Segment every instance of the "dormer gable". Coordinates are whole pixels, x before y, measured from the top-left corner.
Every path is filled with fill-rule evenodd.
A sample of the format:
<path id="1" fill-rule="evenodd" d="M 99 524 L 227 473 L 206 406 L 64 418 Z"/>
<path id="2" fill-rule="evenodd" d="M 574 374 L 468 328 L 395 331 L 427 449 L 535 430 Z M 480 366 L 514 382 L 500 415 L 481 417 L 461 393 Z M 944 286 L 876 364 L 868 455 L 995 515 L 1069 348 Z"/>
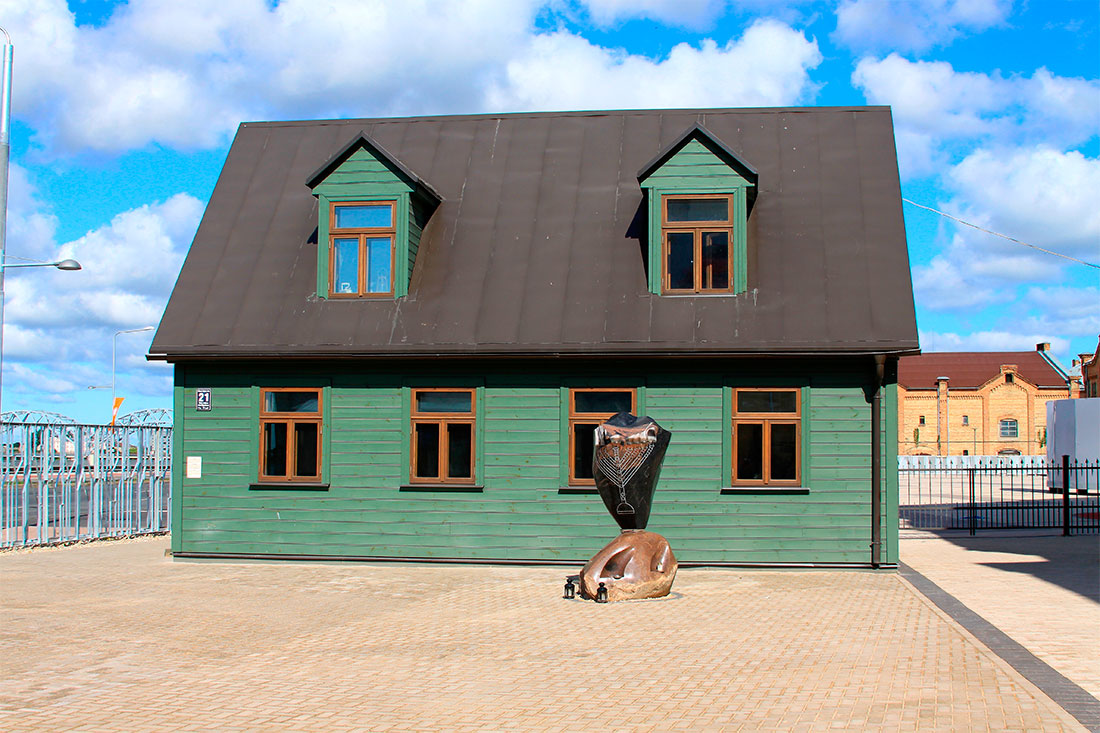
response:
<path id="1" fill-rule="evenodd" d="M 650 292 L 661 295 L 735 295 L 747 290 L 747 220 L 757 196 L 758 174 L 751 165 L 700 124 L 696 123 L 660 151 L 638 173 L 639 184 L 645 193 L 648 213 L 648 287 Z"/>
<path id="2" fill-rule="evenodd" d="M 443 199 L 434 188 L 365 133 L 361 131 L 307 178 L 306 184 L 318 200 L 318 250 L 317 293 L 320 298 L 398 298 L 406 295 L 424 226 Z"/>

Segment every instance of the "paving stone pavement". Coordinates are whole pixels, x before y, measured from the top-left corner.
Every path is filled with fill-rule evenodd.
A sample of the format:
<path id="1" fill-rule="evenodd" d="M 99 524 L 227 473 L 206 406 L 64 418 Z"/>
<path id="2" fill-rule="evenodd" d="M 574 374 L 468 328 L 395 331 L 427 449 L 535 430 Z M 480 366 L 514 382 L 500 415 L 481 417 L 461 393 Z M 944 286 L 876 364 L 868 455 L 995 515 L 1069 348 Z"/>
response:
<path id="1" fill-rule="evenodd" d="M 907 531 L 902 534 L 901 560 L 1091 694 L 1100 699 L 1100 535 L 1063 537 L 1059 533 L 1027 531 L 987 531 L 972 537 L 960 532 Z"/>
<path id="2" fill-rule="evenodd" d="M 379 564 L 247 564 L 174 562 L 164 556 L 166 537 L 0 554 L 0 730 L 27 730 L 250 730 L 694 730 L 1084 730 L 1073 718 L 919 594 L 897 574 L 845 571 L 682 570 L 669 599 L 602 605 L 559 598 L 565 568 Z"/>

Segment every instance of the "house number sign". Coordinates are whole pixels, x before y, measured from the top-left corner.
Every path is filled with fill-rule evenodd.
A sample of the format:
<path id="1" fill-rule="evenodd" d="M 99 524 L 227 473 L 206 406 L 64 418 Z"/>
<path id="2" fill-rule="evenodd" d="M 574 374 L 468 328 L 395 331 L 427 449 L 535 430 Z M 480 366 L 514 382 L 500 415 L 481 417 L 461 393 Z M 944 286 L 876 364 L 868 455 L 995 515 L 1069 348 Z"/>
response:
<path id="1" fill-rule="evenodd" d="M 198 411 L 211 411 L 211 388 L 197 388 L 195 395 L 195 409 Z"/>

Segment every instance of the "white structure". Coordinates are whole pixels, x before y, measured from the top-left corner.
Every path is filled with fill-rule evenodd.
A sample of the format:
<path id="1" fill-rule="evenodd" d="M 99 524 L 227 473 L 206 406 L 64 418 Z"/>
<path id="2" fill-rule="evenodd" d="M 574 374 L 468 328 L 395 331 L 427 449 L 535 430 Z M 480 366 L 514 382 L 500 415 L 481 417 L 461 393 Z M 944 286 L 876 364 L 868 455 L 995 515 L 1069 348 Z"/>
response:
<path id="1" fill-rule="evenodd" d="M 1080 398 L 1051 401 L 1047 403 L 1047 459 L 1054 464 L 1060 464 L 1063 455 L 1068 455 L 1071 463 L 1083 462 L 1087 461 L 1093 463 L 1100 460 L 1100 398 Z"/>

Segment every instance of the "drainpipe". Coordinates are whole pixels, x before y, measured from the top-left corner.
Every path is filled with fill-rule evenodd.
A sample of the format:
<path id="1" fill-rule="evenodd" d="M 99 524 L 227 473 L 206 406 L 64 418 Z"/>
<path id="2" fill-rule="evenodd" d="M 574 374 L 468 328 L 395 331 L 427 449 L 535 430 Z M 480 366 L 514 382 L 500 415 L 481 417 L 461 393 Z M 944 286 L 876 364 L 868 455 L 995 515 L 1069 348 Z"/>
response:
<path id="1" fill-rule="evenodd" d="M 4 43 L 0 50 L 2 70 L 2 80 L 0 80 L 0 401 L 2 401 L 3 338 L 4 290 L 4 266 L 6 259 L 6 227 L 9 148 L 11 85 L 13 46 L 8 32 L 0 26 L 0 31 L 4 38 Z"/>
<path id="2" fill-rule="evenodd" d="M 882 447 L 881 413 L 882 403 L 881 396 L 884 377 L 885 355 L 874 355 L 873 390 L 871 404 L 872 413 L 871 426 L 872 437 L 871 442 L 871 468 L 872 472 L 871 485 L 871 502 L 872 506 L 871 517 L 871 564 L 874 569 L 881 566 L 882 482 L 882 463 L 881 459 Z"/>

